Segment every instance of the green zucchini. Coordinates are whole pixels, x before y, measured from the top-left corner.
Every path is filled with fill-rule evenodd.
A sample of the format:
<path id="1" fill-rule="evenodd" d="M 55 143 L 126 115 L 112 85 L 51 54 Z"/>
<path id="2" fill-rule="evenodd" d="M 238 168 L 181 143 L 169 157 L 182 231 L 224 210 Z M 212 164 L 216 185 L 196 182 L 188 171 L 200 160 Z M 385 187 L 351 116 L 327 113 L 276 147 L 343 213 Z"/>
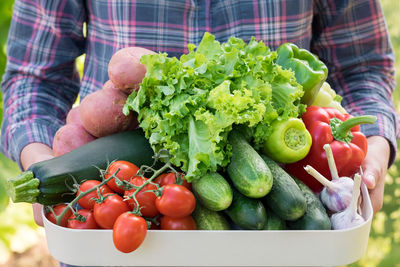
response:
<path id="1" fill-rule="evenodd" d="M 225 209 L 229 207 L 232 201 L 232 190 L 230 185 L 223 176 L 216 172 L 214 173 L 208 173 L 199 179 L 192 182 L 192 189 L 195 194 L 205 207 L 211 210 L 216 211 L 220 211 Z"/>
<path id="2" fill-rule="evenodd" d="M 307 205 L 307 209 L 304 215 L 298 219 L 294 221 L 286 221 L 288 227 L 293 230 L 331 230 L 331 222 L 326 210 L 321 202 L 315 193 L 306 185 L 300 180 L 294 177 L 295 182 L 297 183 L 299 187 L 302 191 L 306 199 Z"/>
<path id="3" fill-rule="evenodd" d="M 46 205 L 51 205 L 69 201 L 74 198 L 74 194 L 70 189 L 75 180 L 78 184 L 85 179 L 94 179 L 101 180 L 100 169 L 105 169 L 110 162 L 116 160 L 124 160 L 129 161 L 139 166 L 144 165 L 151 165 L 154 163 L 153 152 L 148 141 L 141 130 L 137 130 L 122 132 L 97 139 L 61 156 L 57 157 L 31 165 L 27 171 L 23 172 L 18 176 L 8 180 L 7 187 L 8 194 L 14 202 L 40 203 Z"/>
<path id="4" fill-rule="evenodd" d="M 249 198 L 243 195 L 239 192 L 237 190 L 233 190 L 233 199 L 232 203 L 229 208 L 224 211 L 229 216 L 233 223 L 237 225 L 241 228 L 248 230 L 262 230 L 267 222 L 267 214 L 265 208 L 260 199 Z"/>
<path id="5" fill-rule="evenodd" d="M 261 155 L 263 159 L 268 166 L 272 174 L 274 180 L 273 183 L 272 188 L 268 195 L 263 198 L 263 203 L 275 212 L 278 216 L 284 220 L 295 220 L 303 216 L 306 210 L 307 206 L 306 199 L 303 194 L 299 187 L 290 175 L 281 168 L 275 161 L 264 155 Z"/>
<path id="6" fill-rule="evenodd" d="M 192 216 L 196 223 L 198 231 L 199 230 L 229 230 L 230 226 L 228 221 L 224 214 L 221 212 L 209 210 L 198 201 L 196 203 L 196 207 L 193 213 L 192 212 Z"/>
<path id="7" fill-rule="evenodd" d="M 236 131 L 232 131 L 229 136 L 229 142 L 232 147 L 232 154 L 230 162 L 228 165 L 227 170 L 229 176 L 235 188 L 244 195 L 251 198 L 262 198 L 270 192 L 273 182 L 273 178 L 270 170 L 267 165 L 258 153 L 246 140 L 240 132 Z"/>

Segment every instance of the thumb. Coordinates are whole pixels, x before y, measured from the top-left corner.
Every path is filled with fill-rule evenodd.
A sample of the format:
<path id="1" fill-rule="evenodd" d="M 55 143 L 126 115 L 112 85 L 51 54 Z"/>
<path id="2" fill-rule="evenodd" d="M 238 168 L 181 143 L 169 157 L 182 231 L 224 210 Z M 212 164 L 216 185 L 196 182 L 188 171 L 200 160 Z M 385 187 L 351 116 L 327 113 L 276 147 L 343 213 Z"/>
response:
<path id="1" fill-rule="evenodd" d="M 368 170 L 366 171 L 365 171 L 362 177 L 362 179 L 364 183 L 368 189 L 372 189 L 375 188 L 376 184 L 376 179 L 377 175 L 373 172 Z"/>

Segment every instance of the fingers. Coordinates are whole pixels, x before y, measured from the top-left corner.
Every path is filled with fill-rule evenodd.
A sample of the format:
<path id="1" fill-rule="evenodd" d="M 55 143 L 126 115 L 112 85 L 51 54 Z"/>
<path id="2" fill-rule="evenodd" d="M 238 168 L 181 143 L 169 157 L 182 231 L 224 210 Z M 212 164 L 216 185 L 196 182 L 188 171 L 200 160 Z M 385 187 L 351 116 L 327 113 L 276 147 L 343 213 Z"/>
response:
<path id="1" fill-rule="evenodd" d="M 373 173 L 367 172 L 366 174 L 365 172 L 362 178 L 362 179 L 364 183 L 367 187 L 368 189 L 372 189 L 375 188 L 376 184 L 376 180 L 375 176 L 376 177 Z"/>
<path id="2" fill-rule="evenodd" d="M 369 190 L 369 194 L 374 214 L 380 210 L 382 210 L 381 209 L 383 205 L 384 187 L 385 183 L 385 174 L 382 173 L 382 171 L 378 171 L 376 168 L 372 168 L 373 170 L 367 167 L 362 178 L 365 184 Z"/>
<path id="3" fill-rule="evenodd" d="M 33 209 L 33 212 L 35 223 L 40 226 L 43 226 L 43 221 L 42 212 L 43 206 L 40 204 L 36 203 L 32 205 Z"/>
<path id="4" fill-rule="evenodd" d="M 374 214 L 381 210 L 383 205 L 384 189 L 384 182 L 380 182 L 382 183 L 377 183 L 376 187 L 374 189 L 370 190 L 369 189 L 369 193 L 373 209 L 373 212 Z"/>
<path id="5" fill-rule="evenodd" d="M 389 145 L 386 139 L 382 137 L 377 136 L 373 136 L 368 138 L 368 151 L 366 156 L 362 165 L 363 171 L 363 181 L 366 185 L 369 190 L 369 193 L 374 212 L 374 214 L 382 208 L 383 204 L 384 188 L 390 151 Z"/>

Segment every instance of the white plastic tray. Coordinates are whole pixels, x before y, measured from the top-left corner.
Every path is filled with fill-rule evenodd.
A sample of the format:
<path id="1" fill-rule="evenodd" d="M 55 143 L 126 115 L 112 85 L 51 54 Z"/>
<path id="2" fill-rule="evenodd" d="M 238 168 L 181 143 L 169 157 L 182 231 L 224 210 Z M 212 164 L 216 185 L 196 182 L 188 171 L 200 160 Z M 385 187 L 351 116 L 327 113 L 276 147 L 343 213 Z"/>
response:
<path id="1" fill-rule="evenodd" d="M 51 223 L 43 216 L 48 247 L 51 255 L 59 261 L 73 265 L 96 266 L 334 266 L 350 264 L 360 259 L 364 254 L 367 247 L 373 211 L 367 188 L 362 183 L 362 214 L 367 222 L 353 229 L 322 231 L 293 231 L 289 230 L 281 231 L 180 231 L 150 230 L 141 246 L 136 251 L 127 254 L 117 251 L 112 243 L 112 230 L 77 230 L 60 227 Z"/>

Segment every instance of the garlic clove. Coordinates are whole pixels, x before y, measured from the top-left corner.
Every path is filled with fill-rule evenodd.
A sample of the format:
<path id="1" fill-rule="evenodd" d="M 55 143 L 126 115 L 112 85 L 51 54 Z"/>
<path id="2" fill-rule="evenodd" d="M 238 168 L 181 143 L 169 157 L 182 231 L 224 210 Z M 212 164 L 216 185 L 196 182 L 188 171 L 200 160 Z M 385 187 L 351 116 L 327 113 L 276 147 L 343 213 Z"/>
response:
<path id="1" fill-rule="evenodd" d="M 346 177 L 341 177 L 337 179 L 331 181 L 326 178 L 310 165 L 307 165 L 304 169 L 312 176 L 325 186 L 324 187 L 320 194 L 320 199 L 324 206 L 330 211 L 334 213 L 344 210 L 350 203 L 352 196 L 354 182 L 352 178 Z"/>
<path id="2" fill-rule="evenodd" d="M 342 211 L 348 207 L 351 201 L 354 183 L 353 179 L 346 177 L 342 177 L 339 179 L 330 181 L 337 186 L 334 188 L 340 188 L 333 190 L 329 187 L 324 187 L 320 194 L 320 198 L 322 203 L 324 204 L 327 209 L 333 213 L 336 213 Z"/>
<path id="3" fill-rule="evenodd" d="M 357 213 L 354 214 L 354 217 L 350 216 L 348 212 L 343 211 L 343 212 L 336 213 L 331 216 L 331 220 L 332 228 L 335 230 L 339 230 L 352 228 L 357 226 L 361 224 L 365 221 L 363 217 Z"/>
<path id="4" fill-rule="evenodd" d="M 361 179 L 361 175 L 356 174 L 354 178 L 354 183 L 352 197 L 350 203 L 346 209 L 340 212 L 333 214 L 330 219 L 331 219 L 332 228 L 335 230 L 344 229 L 355 227 L 361 224 L 365 221 L 361 215 L 357 213 L 358 205 L 358 201 L 360 194 Z"/>

